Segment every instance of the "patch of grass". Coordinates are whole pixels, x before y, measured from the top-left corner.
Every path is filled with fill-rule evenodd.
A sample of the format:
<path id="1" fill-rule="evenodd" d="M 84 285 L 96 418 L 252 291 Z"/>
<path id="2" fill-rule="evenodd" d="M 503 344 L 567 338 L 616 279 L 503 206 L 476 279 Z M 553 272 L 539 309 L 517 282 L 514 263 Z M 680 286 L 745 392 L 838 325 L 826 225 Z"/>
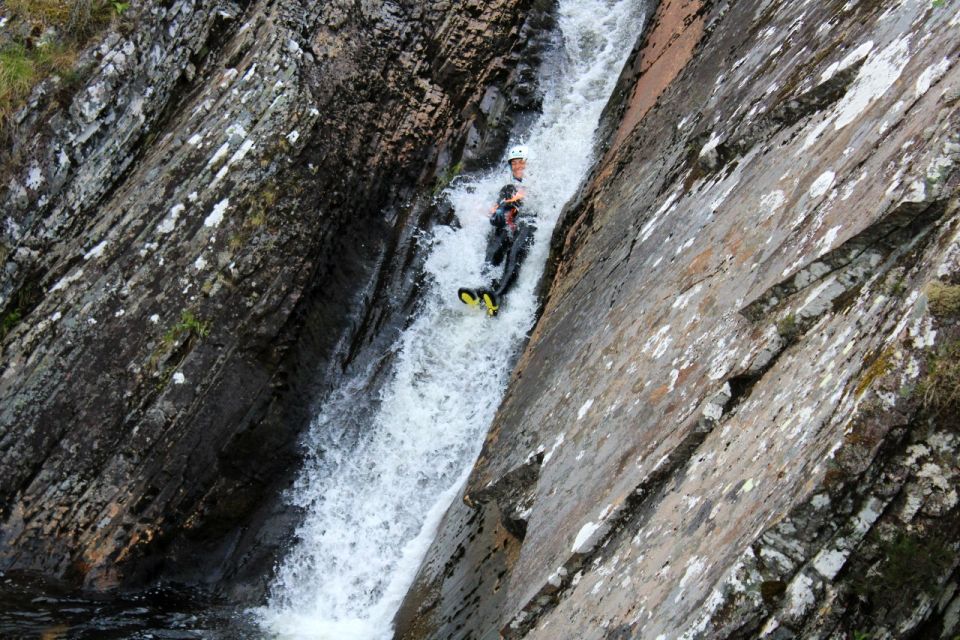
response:
<path id="1" fill-rule="evenodd" d="M 35 59 L 27 50 L 24 45 L 15 43 L 7 46 L 0 52 L 0 101 L 5 102 L 25 96 L 31 90 L 39 73 Z"/>
<path id="2" fill-rule="evenodd" d="M 237 233 L 231 236 L 228 243 L 229 248 L 235 252 L 247 244 L 254 233 L 265 226 L 269 220 L 269 212 L 279 200 L 279 187 L 275 182 L 269 181 L 263 185 L 261 189 L 251 195 L 247 201 L 248 213 Z"/>
<path id="3" fill-rule="evenodd" d="M 69 24 L 73 10 L 72 3 L 55 0 L 6 0 L 6 6 L 12 15 L 32 25 L 44 27 L 65 27 Z"/>
<path id="4" fill-rule="evenodd" d="M 960 338 L 943 345 L 937 352 L 930 355 L 927 362 L 928 368 L 926 374 L 919 382 L 917 386 L 924 410 L 930 415 L 935 416 L 960 409 Z"/>
<path id="5" fill-rule="evenodd" d="M 164 334 L 163 339 L 164 343 L 169 345 L 174 343 L 182 337 L 190 338 L 195 337 L 203 338 L 208 336 L 210 331 L 210 322 L 202 320 L 193 312 L 189 310 L 184 310 L 181 314 L 181 321 L 172 327 Z"/>
<path id="6" fill-rule="evenodd" d="M 66 90 L 79 83 L 80 77 L 74 69 L 79 53 L 93 35 L 98 33 L 129 8 L 129 3 L 104 0 L 7 0 L 4 4 L 10 20 L 6 27 L 13 36 L 0 51 L 0 131 L 6 128 L 12 114 L 21 108 L 36 85 L 47 77 L 56 74 L 63 78 Z"/>
<path id="7" fill-rule="evenodd" d="M 129 7 L 129 2 L 125 3 L 108 0 L 74 0 L 67 2 L 60 0 L 7 0 L 6 5 L 14 17 L 31 26 L 38 26 L 42 29 L 53 28 L 58 31 L 63 39 L 75 41 L 79 44 L 109 23 L 114 16 L 122 15 Z"/>
<path id="8" fill-rule="evenodd" d="M 934 280 L 925 286 L 924 291 L 927 297 L 930 310 L 933 315 L 939 318 L 953 318 L 960 317 L 960 285 L 953 285 L 947 284 L 939 280 Z"/>
<path id="9" fill-rule="evenodd" d="M 145 367 L 146 376 L 159 376 L 155 388 L 159 390 L 166 386 L 175 370 L 191 348 L 191 344 L 198 339 L 208 337 L 211 327 L 210 322 L 201 319 L 192 310 L 184 310 L 181 314 L 180 322 L 169 328 L 162 337 L 160 343 L 149 357 Z M 172 364 L 168 362 L 162 371 L 160 365 L 178 351 L 180 355 L 176 358 L 177 362 Z M 182 340 L 182 344 L 177 344 Z"/>
<path id="10" fill-rule="evenodd" d="M 78 53 L 74 47 L 57 43 L 50 43 L 30 48 L 21 43 L 11 43 L 0 49 L 0 128 L 23 105 L 38 82 L 52 74 L 59 74 L 69 80 L 73 80 L 74 67 Z"/>

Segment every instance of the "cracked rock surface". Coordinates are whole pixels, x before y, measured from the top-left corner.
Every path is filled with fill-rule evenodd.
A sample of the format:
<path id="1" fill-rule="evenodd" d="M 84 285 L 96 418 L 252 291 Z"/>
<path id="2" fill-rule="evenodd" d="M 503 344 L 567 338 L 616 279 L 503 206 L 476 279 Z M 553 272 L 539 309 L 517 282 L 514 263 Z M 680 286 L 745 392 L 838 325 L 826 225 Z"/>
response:
<path id="1" fill-rule="evenodd" d="M 135 28 L 110 32 L 81 56 L 82 82 L 65 102 L 56 77 L 43 83 L 14 120 L 16 144 L 3 155 L 0 303 L 4 320 L 0 363 L 0 571 L 30 571 L 98 589 L 165 580 L 213 583 L 254 601 L 261 594 L 275 554 L 296 517 L 276 497 L 298 467 L 297 438 L 319 393 L 336 384 L 345 367 L 364 359 L 364 348 L 404 322 L 416 283 L 415 233 L 439 215 L 426 196 L 451 165 L 482 165 L 505 143 L 514 115 L 536 107 L 536 89 L 518 75 L 538 59 L 526 49 L 544 15 L 525 0 L 449 2 L 176 2 L 135 2 L 125 15 Z"/>
<path id="2" fill-rule="evenodd" d="M 944 302 L 960 281 L 958 195 L 960 148 L 960 21 L 955 10 L 924 2 L 688 2 L 666 0 L 638 44 L 601 128 L 603 155 L 555 233 L 543 314 L 523 354 L 460 503 L 450 509 L 397 622 L 402 638 L 850 638 L 956 637 L 958 626 L 958 404 L 935 393 L 960 351 L 960 305 Z"/>

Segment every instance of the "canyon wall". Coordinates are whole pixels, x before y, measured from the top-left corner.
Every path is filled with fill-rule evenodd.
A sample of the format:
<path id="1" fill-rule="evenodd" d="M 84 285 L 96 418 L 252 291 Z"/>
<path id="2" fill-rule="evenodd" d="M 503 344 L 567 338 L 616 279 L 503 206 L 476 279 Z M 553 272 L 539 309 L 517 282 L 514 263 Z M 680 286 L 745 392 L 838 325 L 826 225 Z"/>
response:
<path id="1" fill-rule="evenodd" d="M 544 286 L 543 312 L 515 368 L 507 393 L 462 496 L 449 510 L 397 621 L 398 638 L 955 638 L 958 628 L 958 484 L 960 348 L 960 227 L 957 162 L 960 157 L 960 16 L 951 2 L 825 2 L 664 0 L 636 46 L 600 128 L 600 159 L 558 226 Z"/>
<path id="2" fill-rule="evenodd" d="M 46 79 L 7 125 L 3 163 L 0 307 L 3 311 L 0 386 L 0 570 L 32 572 L 92 588 L 131 587 L 160 580 L 229 585 L 235 598 L 259 600 L 279 547 L 290 537 L 297 515 L 278 498 L 300 465 L 297 441 L 317 399 L 379 340 L 390 340 L 411 312 L 418 274 L 415 233 L 441 216 L 430 195 L 459 171 L 499 156 L 515 118 L 538 107 L 534 73 L 550 7 L 527 0 L 447 2 L 175 2 L 136 2 L 78 59 L 76 72 Z"/>

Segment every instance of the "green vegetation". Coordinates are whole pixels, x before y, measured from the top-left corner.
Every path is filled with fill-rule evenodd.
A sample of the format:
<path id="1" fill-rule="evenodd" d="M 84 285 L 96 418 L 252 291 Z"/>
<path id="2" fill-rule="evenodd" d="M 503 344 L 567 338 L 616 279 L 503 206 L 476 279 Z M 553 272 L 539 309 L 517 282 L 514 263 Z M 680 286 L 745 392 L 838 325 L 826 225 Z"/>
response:
<path id="1" fill-rule="evenodd" d="M 929 416 L 935 417 L 960 410 L 960 340 L 954 337 L 941 344 L 937 350 L 928 355 L 926 372 L 916 386 L 923 409 Z M 930 313 L 936 318 L 948 326 L 960 318 L 960 285 L 949 284 L 939 280 L 933 280 L 924 287 Z"/>
<path id="2" fill-rule="evenodd" d="M 33 27 L 54 28 L 63 40 L 80 44 L 109 23 L 114 16 L 122 15 L 129 7 L 130 2 L 120 2 L 109 0 L 73 0 L 67 3 L 60 0 L 7 0 L 6 4 L 14 18 Z"/>
<path id="3" fill-rule="evenodd" d="M 69 77 L 75 63 L 77 53 L 75 49 L 63 45 L 52 43 L 28 49 L 23 43 L 11 43 L 0 49 L 0 127 L 17 110 L 21 107 L 36 84 L 42 79 L 52 73 L 61 73 Z"/>
<path id="4" fill-rule="evenodd" d="M 947 284 L 939 280 L 933 280 L 924 289 L 928 302 L 931 313 L 938 318 L 960 317 L 960 285 L 953 285 Z"/>
<path id="5" fill-rule="evenodd" d="M 190 351 L 192 343 L 209 335 L 211 328 L 210 322 L 201 319 L 192 310 L 184 310 L 181 314 L 180 322 L 170 327 L 162 337 L 160 344 L 156 347 L 147 362 L 144 373 L 148 376 L 159 376 L 155 386 L 157 392 L 166 386 L 175 370 Z M 168 362 L 161 369 L 161 364 L 176 353 L 179 353 L 174 363 Z"/>
<path id="6" fill-rule="evenodd" d="M 10 35 L 0 40 L 0 130 L 4 129 L 12 114 L 21 108 L 35 86 L 50 75 L 60 75 L 68 87 L 79 85 L 75 64 L 81 50 L 89 40 L 129 8 L 130 3 L 107 0 L 74 0 L 70 3 L 59 0 L 7 0 L 5 4 L 10 20 L 4 29 Z"/>
<path id="7" fill-rule="evenodd" d="M 907 284 L 902 275 L 898 277 L 889 279 L 884 289 L 885 294 L 890 297 L 903 297 L 907 290 Z"/>
<path id="8" fill-rule="evenodd" d="M 169 329 L 163 336 L 163 342 L 168 346 L 173 344 L 183 337 L 189 339 L 194 337 L 203 338 L 208 336 L 211 328 L 209 321 L 204 321 L 199 318 L 191 310 L 184 310 L 181 315 L 181 321 Z"/>
<path id="9" fill-rule="evenodd" d="M 932 416 L 953 412 L 960 409 L 960 339 L 956 339 L 942 346 L 937 352 L 930 355 L 927 362 L 927 372 L 917 385 L 923 408 Z"/>
<path id="10" fill-rule="evenodd" d="M 795 314 L 791 312 L 779 321 L 778 321 L 776 326 L 778 334 L 788 343 L 792 343 L 799 337 L 800 331 Z"/>
<path id="11" fill-rule="evenodd" d="M 873 382 L 887 373 L 892 370 L 892 366 L 891 361 L 895 353 L 895 349 L 891 346 L 886 348 L 881 352 L 877 356 L 864 372 L 855 390 L 857 396 L 862 395 Z"/>
<path id="12" fill-rule="evenodd" d="M 228 247 L 234 252 L 245 246 L 254 233 L 265 226 L 269 219 L 269 213 L 276 203 L 279 197 L 279 187 L 274 181 L 268 181 L 256 192 L 249 197 L 247 201 L 248 213 L 237 233 L 229 239 Z"/>
<path id="13" fill-rule="evenodd" d="M 9 333 L 26 315 L 30 313 L 39 301 L 40 297 L 39 288 L 35 282 L 28 280 L 17 291 L 12 297 L 6 308 L 2 313 L 2 319 L 0 319 L 0 339 L 5 338 Z"/>
<path id="14" fill-rule="evenodd" d="M 440 193 L 450 185 L 455 178 L 459 176 L 463 169 L 463 162 L 460 162 L 448 167 L 442 174 L 438 175 L 432 193 L 433 197 L 437 197 Z"/>
<path id="15" fill-rule="evenodd" d="M 18 324 L 21 318 L 21 312 L 19 309 L 15 309 L 4 316 L 0 325 L 0 339 L 4 338 L 16 324 Z"/>

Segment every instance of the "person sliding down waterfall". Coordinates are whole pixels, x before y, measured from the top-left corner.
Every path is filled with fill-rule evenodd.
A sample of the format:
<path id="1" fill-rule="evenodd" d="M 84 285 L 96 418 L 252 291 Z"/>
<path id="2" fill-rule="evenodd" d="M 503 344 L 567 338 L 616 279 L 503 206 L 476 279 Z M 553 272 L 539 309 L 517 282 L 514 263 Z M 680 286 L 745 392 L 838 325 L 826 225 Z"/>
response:
<path id="1" fill-rule="evenodd" d="M 488 239 L 485 261 L 486 269 L 504 264 L 502 276 L 487 287 L 478 289 L 460 288 L 457 294 L 463 303 L 474 306 L 483 301 L 489 315 L 496 315 L 505 295 L 517 279 L 520 267 L 533 241 L 534 223 L 533 216 L 524 214 L 523 200 L 525 196 L 523 178 L 529 153 L 526 146 L 518 145 L 510 149 L 507 158 L 511 174 L 511 183 L 501 187 L 497 204 L 491 209 L 490 222 L 493 228 Z"/>

